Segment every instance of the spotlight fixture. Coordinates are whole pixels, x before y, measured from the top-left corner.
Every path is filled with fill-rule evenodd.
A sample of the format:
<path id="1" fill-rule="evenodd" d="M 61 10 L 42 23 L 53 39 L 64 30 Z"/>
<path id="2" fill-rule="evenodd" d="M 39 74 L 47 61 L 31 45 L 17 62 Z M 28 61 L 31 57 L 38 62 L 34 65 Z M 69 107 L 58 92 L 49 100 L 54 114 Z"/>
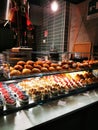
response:
<path id="1" fill-rule="evenodd" d="M 53 1 L 51 4 L 51 7 L 52 11 L 56 12 L 58 9 L 58 5 L 57 1 Z"/>

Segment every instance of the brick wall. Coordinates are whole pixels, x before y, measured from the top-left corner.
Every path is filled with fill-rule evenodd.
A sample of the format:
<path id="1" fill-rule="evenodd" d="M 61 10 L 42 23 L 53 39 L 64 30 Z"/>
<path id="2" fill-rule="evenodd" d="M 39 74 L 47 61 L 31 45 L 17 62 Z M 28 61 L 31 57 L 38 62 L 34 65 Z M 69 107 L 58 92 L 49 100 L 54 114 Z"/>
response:
<path id="1" fill-rule="evenodd" d="M 68 16 L 69 8 L 66 6 L 70 6 L 63 0 L 59 0 L 61 1 L 58 0 L 59 7 L 58 11 L 56 12 L 52 12 L 50 8 L 50 4 L 47 0 L 43 5 L 43 24 L 37 27 L 36 33 L 37 37 L 36 36 L 37 51 L 49 51 L 51 47 L 53 47 L 57 49 L 57 51 L 61 52 L 66 51 L 67 51 L 67 46 L 68 28 L 68 24 L 67 19 L 68 21 Z M 48 35 L 46 38 L 44 35 L 44 31 L 46 30 L 48 31 Z M 66 13 L 66 8 L 67 10 L 67 16 Z M 67 28 L 65 28 L 65 24 L 67 27 Z M 65 30 L 66 29 L 66 32 Z M 67 38 L 64 38 L 65 37 Z"/>

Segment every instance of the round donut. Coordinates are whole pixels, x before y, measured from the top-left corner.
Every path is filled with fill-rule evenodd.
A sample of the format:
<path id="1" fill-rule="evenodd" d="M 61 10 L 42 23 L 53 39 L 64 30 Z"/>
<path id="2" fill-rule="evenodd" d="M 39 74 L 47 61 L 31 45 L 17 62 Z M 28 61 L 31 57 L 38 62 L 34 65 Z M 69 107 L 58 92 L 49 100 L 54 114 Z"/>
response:
<path id="1" fill-rule="evenodd" d="M 21 65 L 16 65 L 15 64 L 14 69 L 21 71 L 23 68 Z"/>
<path id="2" fill-rule="evenodd" d="M 26 62 L 26 65 L 30 65 L 33 66 L 34 62 L 35 61 L 29 60 Z"/>
<path id="3" fill-rule="evenodd" d="M 34 67 L 28 64 L 27 64 L 23 66 L 25 67 L 23 68 L 26 68 L 32 70 L 33 68 Z"/>
<path id="4" fill-rule="evenodd" d="M 25 61 L 18 61 L 17 64 L 18 65 L 24 66 L 25 65 Z"/>

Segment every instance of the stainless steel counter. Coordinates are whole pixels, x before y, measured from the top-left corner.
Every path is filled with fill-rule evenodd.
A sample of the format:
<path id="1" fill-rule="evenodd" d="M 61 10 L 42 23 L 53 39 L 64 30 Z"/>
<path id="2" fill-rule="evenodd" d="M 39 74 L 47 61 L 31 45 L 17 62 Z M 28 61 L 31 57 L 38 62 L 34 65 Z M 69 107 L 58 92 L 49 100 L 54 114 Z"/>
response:
<path id="1" fill-rule="evenodd" d="M 65 98 L 64 98 L 54 101 L 41 105 L 39 105 L 35 107 L 23 111 L 23 110 L 16 113 L 10 114 L 5 116 L 1 116 L 0 119 L 0 130 L 24 130 L 46 122 L 61 116 L 64 115 L 65 115 L 71 112 L 79 109 L 86 106 L 96 102 L 98 101 L 98 90 L 92 90 L 92 91 L 76 95 Z"/>

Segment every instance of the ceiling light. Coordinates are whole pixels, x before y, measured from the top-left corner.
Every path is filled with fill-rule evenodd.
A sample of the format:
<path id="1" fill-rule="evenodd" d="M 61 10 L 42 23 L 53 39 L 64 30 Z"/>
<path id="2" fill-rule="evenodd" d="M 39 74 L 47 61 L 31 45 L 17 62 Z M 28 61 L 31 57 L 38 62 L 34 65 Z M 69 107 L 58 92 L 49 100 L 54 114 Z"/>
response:
<path id="1" fill-rule="evenodd" d="M 56 12 L 58 9 L 58 3 L 55 1 L 54 0 L 51 4 L 51 7 L 52 11 Z"/>

